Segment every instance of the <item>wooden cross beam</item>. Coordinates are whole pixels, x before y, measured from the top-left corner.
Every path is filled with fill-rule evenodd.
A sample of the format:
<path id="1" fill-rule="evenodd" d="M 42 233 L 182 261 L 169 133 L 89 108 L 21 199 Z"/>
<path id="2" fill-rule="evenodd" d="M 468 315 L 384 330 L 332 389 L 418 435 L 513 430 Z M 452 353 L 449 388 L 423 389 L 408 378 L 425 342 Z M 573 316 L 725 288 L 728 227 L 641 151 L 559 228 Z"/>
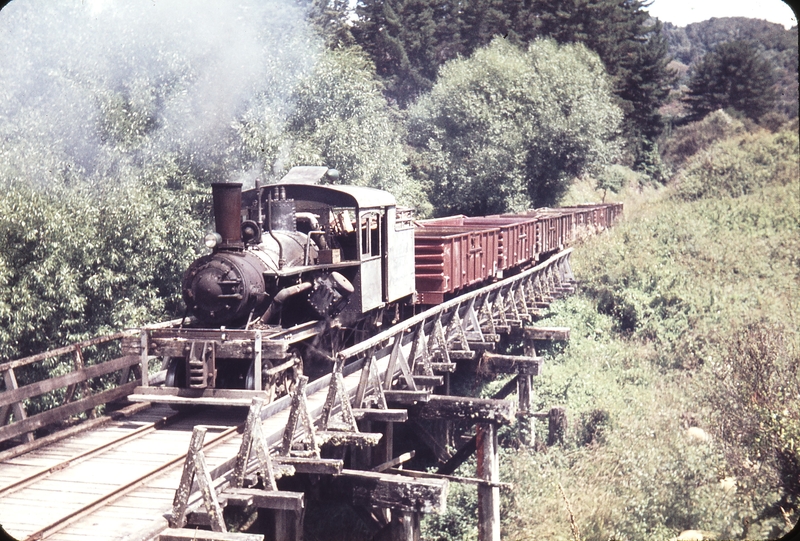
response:
<path id="1" fill-rule="evenodd" d="M 524 329 L 523 333 L 523 337 L 528 340 L 568 341 L 570 337 L 570 327 L 529 327 Z"/>
<path id="2" fill-rule="evenodd" d="M 441 479 L 418 479 L 383 473 L 344 469 L 342 475 L 329 478 L 330 488 L 327 494 L 335 498 L 348 500 L 354 505 L 388 508 L 405 512 L 437 513 L 445 511 L 448 488 L 448 481 Z"/>
<path id="3" fill-rule="evenodd" d="M 260 534 L 237 533 L 225 532 L 212 532 L 195 529 L 176 529 L 170 528 L 160 533 L 157 538 L 158 541 L 263 541 L 264 536 Z"/>
<path id="4" fill-rule="evenodd" d="M 504 400 L 451 396 L 432 395 L 426 403 L 418 403 L 409 409 L 409 415 L 420 419 L 431 420 L 465 420 L 477 423 L 484 422 L 503 424 L 510 424 L 515 420 L 516 412 L 516 406 L 512 402 Z"/>
<path id="5" fill-rule="evenodd" d="M 484 352 L 479 370 L 484 373 L 503 374 L 521 374 L 538 375 L 543 361 L 542 357 L 511 355 L 504 355 L 488 352 Z"/>

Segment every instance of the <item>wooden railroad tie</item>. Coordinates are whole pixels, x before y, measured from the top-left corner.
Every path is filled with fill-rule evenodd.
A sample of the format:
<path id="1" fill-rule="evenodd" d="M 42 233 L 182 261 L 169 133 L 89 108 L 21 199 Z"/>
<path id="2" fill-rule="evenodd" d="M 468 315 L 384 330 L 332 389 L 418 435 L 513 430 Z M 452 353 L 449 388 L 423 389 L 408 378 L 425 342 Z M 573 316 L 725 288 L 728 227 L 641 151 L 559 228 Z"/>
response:
<path id="1" fill-rule="evenodd" d="M 515 420 L 516 412 L 515 404 L 506 400 L 452 396 L 432 395 L 428 402 L 415 405 L 409 411 L 412 417 L 427 420 L 466 420 L 476 423 L 485 423 L 510 424 Z"/>
<path id="2" fill-rule="evenodd" d="M 570 327 L 532 327 L 524 329 L 523 338 L 530 340 L 566 341 L 570 339 Z"/>
<path id="3" fill-rule="evenodd" d="M 345 469 L 341 475 L 328 478 L 331 498 L 350 501 L 353 505 L 387 508 L 402 511 L 420 513 L 445 512 L 448 489 L 448 481 L 444 479 L 419 479 L 384 473 Z"/>

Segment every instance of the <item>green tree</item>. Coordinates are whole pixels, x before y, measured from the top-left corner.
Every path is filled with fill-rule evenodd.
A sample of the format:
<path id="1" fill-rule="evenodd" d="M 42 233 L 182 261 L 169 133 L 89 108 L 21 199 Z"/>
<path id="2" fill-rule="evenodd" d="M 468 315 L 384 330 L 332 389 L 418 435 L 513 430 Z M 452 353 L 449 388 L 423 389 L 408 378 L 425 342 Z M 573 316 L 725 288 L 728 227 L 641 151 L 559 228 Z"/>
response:
<path id="1" fill-rule="evenodd" d="M 487 45 L 495 36 L 502 36 L 514 44 L 525 45 L 534 38 L 537 18 L 533 0 L 506 2 L 502 0 L 471 0 L 455 3 L 444 0 L 362 0 L 358 5 L 358 17 L 353 31 L 356 41 L 370 56 L 376 64 L 378 75 L 386 82 L 386 95 L 404 108 L 418 96 L 430 90 L 436 78 L 439 67 L 446 62 L 459 56 L 469 56 L 477 49 Z"/>
<path id="2" fill-rule="evenodd" d="M 308 19 L 325 41 L 327 47 L 332 49 L 354 45 L 355 41 L 351 31 L 350 16 L 351 18 L 350 2 L 346 0 L 298 0 L 300 4 L 307 3 Z"/>
<path id="3" fill-rule="evenodd" d="M 770 63 L 761 58 L 754 46 L 744 41 L 723 42 L 713 51 L 706 54 L 697 66 L 689 82 L 689 92 L 685 99 L 689 104 L 696 120 L 717 109 L 734 108 L 749 118 L 756 120 L 773 108 L 775 104 L 774 79 L 773 70 Z"/>
<path id="4" fill-rule="evenodd" d="M 71 186 L 55 184 L 45 189 L 31 186 L 21 180 L 1 180 L 4 196 L 0 202 L 0 358 L 15 358 L 125 327 L 174 317 L 181 313 L 180 287 L 182 274 L 188 264 L 197 254 L 198 241 L 204 230 L 203 216 L 190 211 L 195 207 L 191 190 L 173 190 L 167 187 L 166 170 L 159 167 L 134 180 L 125 174 L 106 183 L 73 182 Z"/>
<path id="5" fill-rule="evenodd" d="M 455 57 L 462 52 L 457 15 L 457 6 L 444 0 L 363 0 L 357 7 L 358 19 L 352 31 L 358 44 L 366 51 L 375 64 L 377 74 L 385 83 L 387 96 L 402 106 L 406 106 L 420 93 L 430 90 L 436 77 L 438 67 L 445 61 Z"/>
<path id="6" fill-rule="evenodd" d="M 430 206 L 420 185 L 409 176 L 402 123 L 398 121 L 397 112 L 388 106 L 370 60 L 356 48 L 344 48 L 333 51 L 326 51 L 317 62 L 312 73 L 298 84 L 291 97 L 294 106 L 284 125 L 274 123 L 270 107 L 250 110 L 238 127 L 247 152 L 253 156 L 261 156 L 263 168 L 268 170 L 275 164 L 277 176 L 294 165 L 323 165 L 337 168 L 340 172 L 340 183 L 380 188 L 391 192 L 401 204 L 416 207 L 422 216 L 429 212 Z"/>
<path id="7" fill-rule="evenodd" d="M 420 98 L 409 110 L 409 140 L 417 151 L 413 159 L 414 167 L 430 184 L 430 198 L 437 214 L 461 213 L 490 214 L 555 203 L 565 190 L 571 177 L 591 170 L 613 159 L 618 150 L 614 141 L 621 119 L 621 112 L 612 102 L 609 83 L 602 65 L 596 55 L 581 45 L 559 46 L 551 40 L 536 40 L 525 52 L 499 37 L 468 59 L 454 60 L 442 67 L 438 80 L 431 93 Z"/>
<path id="8" fill-rule="evenodd" d="M 560 43 L 582 43 L 598 54 L 612 79 L 614 92 L 625 115 L 625 130 L 635 160 L 640 164 L 663 129 L 658 110 L 667 98 L 674 74 L 666 67 L 669 63 L 668 46 L 658 21 L 653 22 L 645 9 L 646 2 L 635 0 L 621 2 L 617 0 L 577 0 L 565 3 L 558 0 L 535 0 L 535 9 L 538 14 L 537 31 L 539 35 L 551 37 Z"/>

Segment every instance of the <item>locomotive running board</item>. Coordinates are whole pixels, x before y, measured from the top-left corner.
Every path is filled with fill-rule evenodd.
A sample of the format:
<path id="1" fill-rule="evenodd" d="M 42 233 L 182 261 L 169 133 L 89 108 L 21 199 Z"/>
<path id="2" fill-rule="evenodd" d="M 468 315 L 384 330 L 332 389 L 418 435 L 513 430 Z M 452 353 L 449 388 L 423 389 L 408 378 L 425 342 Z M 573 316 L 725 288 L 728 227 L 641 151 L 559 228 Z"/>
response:
<path id="1" fill-rule="evenodd" d="M 268 399 L 268 392 L 264 391 L 221 389 L 197 389 L 166 387 L 140 387 L 135 387 L 134 394 L 128 396 L 128 400 L 135 402 L 150 402 L 181 405 L 233 406 L 250 407 L 253 398 Z"/>

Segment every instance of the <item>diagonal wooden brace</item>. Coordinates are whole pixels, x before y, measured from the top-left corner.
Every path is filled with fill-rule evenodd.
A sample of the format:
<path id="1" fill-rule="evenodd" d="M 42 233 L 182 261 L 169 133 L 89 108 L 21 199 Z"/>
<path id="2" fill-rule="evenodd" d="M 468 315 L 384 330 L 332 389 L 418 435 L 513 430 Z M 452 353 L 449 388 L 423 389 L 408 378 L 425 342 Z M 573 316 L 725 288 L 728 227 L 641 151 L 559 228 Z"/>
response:
<path id="1" fill-rule="evenodd" d="M 308 405 L 306 391 L 308 380 L 308 376 L 299 376 L 296 388 L 292 392 L 292 403 L 288 421 L 284 433 L 282 442 L 281 455 L 286 456 L 290 455 L 297 427 L 298 419 L 302 424 L 303 428 L 313 455 L 319 459 L 319 448 L 317 443 L 313 421 L 308 410 Z"/>
<path id="2" fill-rule="evenodd" d="M 252 451 L 255 450 L 258 466 L 258 470 L 264 482 L 265 490 L 277 490 L 273 466 L 262 427 L 261 418 L 261 411 L 264 405 L 264 398 L 254 398 L 249 411 L 241 444 L 234 469 L 234 486 L 238 488 L 243 487 L 248 464 Z"/>
<path id="3" fill-rule="evenodd" d="M 204 505 L 211 523 L 212 530 L 218 532 L 226 532 L 227 530 L 222 514 L 222 510 L 213 485 L 213 481 L 205 461 L 205 457 L 202 448 L 207 429 L 203 427 L 194 427 L 189 448 L 184 466 L 180 483 L 173 500 L 173 511 L 169 520 L 171 528 L 181 528 L 185 525 L 189 498 L 191 494 L 193 482 L 196 480 L 199 485 Z"/>

